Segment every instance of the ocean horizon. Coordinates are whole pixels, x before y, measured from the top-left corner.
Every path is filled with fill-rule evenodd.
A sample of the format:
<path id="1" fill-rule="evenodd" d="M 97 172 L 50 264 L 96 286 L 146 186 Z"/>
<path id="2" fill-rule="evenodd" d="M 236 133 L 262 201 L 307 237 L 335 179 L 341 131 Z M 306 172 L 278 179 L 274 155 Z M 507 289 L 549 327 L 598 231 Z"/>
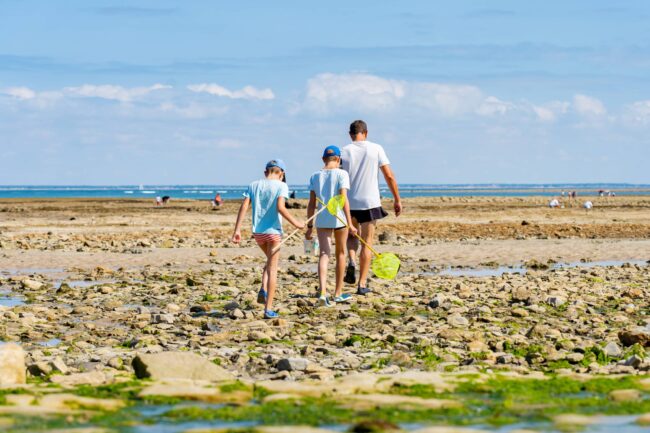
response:
<path id="1" fill-rule="evenodd" d="M 246 185 L 196 185 L 0 185 L 0 198 L 107 198 L 152 198 L 166 196 L 178 199 L 195 199 L 212 200 L 217 193 L 224 199 L 239 199 L 246 188 Z M 401 197 L 478 196 L 557 196 L 564 192 L 575 191 L 581 196 L 598 196 L 600 191 L 609 192 L 619 195 L 650 195 L 650 184 L 614 183 L 553 183 L 537 184 L 515 183 L 500 183 L 482 184 L 400 184 Z M 307 198 L 309 193 L 307 184 L 289 184 L 290 191 L 295 191 L 296 198 Z M 379 185 L 382 195 L 389 197 L 390 193 L 386 185 Z"/>

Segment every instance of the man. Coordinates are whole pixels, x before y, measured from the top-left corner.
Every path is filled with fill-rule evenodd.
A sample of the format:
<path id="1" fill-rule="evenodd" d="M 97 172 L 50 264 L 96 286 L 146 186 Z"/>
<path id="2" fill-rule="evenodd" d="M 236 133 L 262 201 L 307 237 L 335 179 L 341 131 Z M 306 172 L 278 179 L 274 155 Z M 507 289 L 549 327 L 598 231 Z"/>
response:
<path id="1" fill-rule="evenodd" d="M 395 177 L 390 167 L 390 163 L 382 146 L 367 140 L 368 131 L 366 123 L 360 119 L 351 123 L 349 131 L 352 142 L 341 150 L 342 168 L 349 173 L 350 181 L 350 189 L 348 195 L 353 223 L 361 236 L 368 245 L 372 246 L 376 227 L 376 221 L 388 215 L 382 207 L 378 179 L 378 174 L 380 170 L 394 198 L 393 205 L 396 217 L 402 213 L 402 207 L 398 187 Z M 363 245 L 359 258 L 359 276 L 357 294 L 364 295 L 371 292 L 367 283 L 368 274 L 373 253 Z M 359 246 L 359 240 L 350 236 L 347 243 L 349 258 L 348 265 L 346 269 L 345 282 L 355 284 L 355 267 L 357 250 Z"/>

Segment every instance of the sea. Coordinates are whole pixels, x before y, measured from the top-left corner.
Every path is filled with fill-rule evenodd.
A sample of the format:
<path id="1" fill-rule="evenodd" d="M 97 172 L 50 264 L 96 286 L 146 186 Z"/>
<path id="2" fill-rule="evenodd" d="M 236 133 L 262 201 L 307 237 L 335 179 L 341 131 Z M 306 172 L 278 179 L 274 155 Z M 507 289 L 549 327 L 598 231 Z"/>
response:
<path id="1" fill-rule="evenodd" d="M 75 185 L 64 186 L 32 185 L 0 185 L 0 198 L 107 198 L 129 198 L 138 199 L 168 196 L 177 199 L 212 200 L 219 193 L 223 199 L 240 199 L 246 188 L 244 185 L 123 185 L 101 186 Z M 576 191 L 578 197 L 595 197 L 599 195 L 650 195 L 650 184 L 604 183 L 568 183 L 564 184 L 399 184 L 401 197 L 435 197 L 504 196 L 518 197 L 531 196 L 546 196 L 550 197 L 561 196 L 562 192 Z M 308 185 L 289 185 L 290 190 L 295 192 L 296 198 L 307 198 L 309 194 Z M 391 197 L 390 191 L 384 184 L 380 188 L 382 196 Z"/>

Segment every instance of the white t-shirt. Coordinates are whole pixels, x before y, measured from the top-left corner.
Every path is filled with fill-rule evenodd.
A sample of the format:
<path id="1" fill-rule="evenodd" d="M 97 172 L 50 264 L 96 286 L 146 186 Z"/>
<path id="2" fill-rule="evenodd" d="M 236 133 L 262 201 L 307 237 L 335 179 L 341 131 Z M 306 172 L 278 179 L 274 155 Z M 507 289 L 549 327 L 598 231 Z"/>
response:
<path id="1" fill-rule="evenodd" d="M 340 169 L 322 169 L 312 174 L 310 179 L 309 190 L 314 192 L 319 199 L 326 203 L 334 196 L 339 195 L 341 189 L 350 190 L 350 183 L 348 173 Z M 317 215 L 315 224 L 317 228 L 337 228 L 345 226 L 326 210 Z M 346 221 L 345 213 L 341 209 L 337 215 L 344 221 Z M 318 202 L 317 210 L 321 209 L 322 205 Z"/>
<path id="2" fill-rule="evenodd" d="M 365 210 L 380 207 L 381 203 L 378 179 L 379 168 L 390 163 L 390 162 L 382 146 L 378 144 L 368 141 L 356 141 L 347 145 L 341 150 L 342 168 L 349 173 L 350 181 L 349 201 L 351 210 Z"/>

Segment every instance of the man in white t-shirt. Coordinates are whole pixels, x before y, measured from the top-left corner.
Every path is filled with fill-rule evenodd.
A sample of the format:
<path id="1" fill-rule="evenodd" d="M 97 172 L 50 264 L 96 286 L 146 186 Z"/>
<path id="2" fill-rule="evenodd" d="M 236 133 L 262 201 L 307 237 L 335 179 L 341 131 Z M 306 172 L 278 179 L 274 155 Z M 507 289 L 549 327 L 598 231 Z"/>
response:
<path id="1" fill-rule="evenodd" d="M 351 123 L 349 132 L 352 142 L 343 148 L 341 152 L 342 163 L 341 168 L 349 173 L 350 181 L 350 188 L 348 195 L 353 222 L 365 242 L 372 246 L 376 227 L 376 221 L 388 215 L 382 207 L 378 179 L 380 170 L 394 198 L 393 205 L 396 217 L 402 213 L 402 207 L 397 182 L 390 166 L 390 162 L 382 146 L 367 140 L 368 131 L 366 123 L 360 119 Z M 371 291 L 367 286 L 367 281 L 372 255 L 371 251 L 364 245 L 359 256 L 359 276 L 357 294 L 364 295 Z M 348 237 L 348 245 L 349 261 L 346 271 L 345 282 L 355 284 L 356 251 L 360 245 L 356 238 Z"/>

